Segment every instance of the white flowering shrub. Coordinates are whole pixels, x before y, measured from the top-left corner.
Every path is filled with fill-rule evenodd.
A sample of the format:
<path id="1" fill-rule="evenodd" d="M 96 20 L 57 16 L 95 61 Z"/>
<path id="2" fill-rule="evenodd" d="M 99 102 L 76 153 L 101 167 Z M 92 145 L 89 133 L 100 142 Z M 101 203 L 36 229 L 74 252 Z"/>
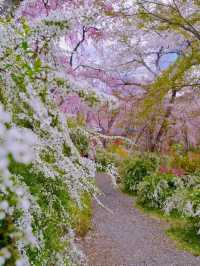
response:
<path id="1" fill-rule="evenodd" d="M 34 146 L 34 159 L 31 152 L 27 154 L 28 149 L 25 143 L 30 144 L 31 140 L 23 131 L 17 131 L 10 129 L 8 136 L 18 142 L 9 146 L 9 151 L 13 156 L 9 168 L 11 173 L 19 183 L 24 185 L 30 193 L 30 212 L 22 215 L 22 232 L 25 232 L 26 219 L 33 225 L 33 232 L 38 245 L 26 247 L 24 243 L 19 242 L 18 246 L 27 265 L 78 265 L 85 258 L 73 242 L 75 231 L 77 215 L 86 207 L 88 200 L 84 200 L 96 190 L 91 180 L 95 172 L 95 165 L 81 157 L 70 136 L 65 115 L 59 111 L 52 92 L 61 85 L 63 92 L 67 93 L 71 90 L 66 79 L 61 79 L 58 73 L 62 72 L 62 67 L 56 62 L 55 53 L 58 39 L 65 34 L 68 29 L 67 20 L 57 16 L 53 13 L 31 25 L 23 18 L 4 20 L 0 22 L 0 96 L 0 101 L 11 114 L 11 124 L 28 129 L 37 137 L 37 142 Z M 28 163 L 32 159 L 32 163 L 25 166 L 23 163 Z M 8 258 L 8 252 L 2 258 Z M 2 166 L 7 162 L 2 161 Z M 7 212 L 7 207 L 3 206 Z"/>
<path id="2" fill-rule="evenodd" d="M 114 156 L 111 152 L 107 151 L 106 150 L 102 148 L 101 150 L 97 150 L 96 152 L 96 156 L 97 170 L 100 172 L 105 172 L 109 171 L 109 170 L 114 164 L 115 160 Z"/>
<path id="3" fill-rule="evenodd" d="M 179 185 L 177 189 L 165 202 L 163 209 L 167 215 L 174 211 L 180 215 L 188 219 L 188 224 L 189 226 L 193 226 L 196 230 L 199 235 L 200 233 L 200 180 L 199 173 L 195 174 L 197 175 L 191 176 L 185 176 L 181 177 L 179 181 Z"/>
<path id="4" fill-rule="evenodd" d="M 117 183 L 120 178 L 117 167 L 113 164 L 109 164 L 107 167 L 107 172 L 111 178 L 113 188 L 117 188 L 118 184 L 117 186 Z"/>
<path id="5" fill-rule="evenodd" d="M 124 188 L 125 191 L 133 193 L 137 193 L 138 189 L 138 187 L 142 181 L 143 181 L 146 176 L 149 176 L 158 170 L 160 162 L 158 157 L 156 155 L 150 154 L 140 154 L 138 155 L 131 155 L 123 160 L 119 168 L 119 172 L 121 176 Z"/>
<path id="6" fill-rule="evenodd" d="M 22 163 L 30 163 L 34 158 L 34 152 L 33 147 L 36 143 L 36 135 L 31 131 L 27 129 L 11 126 L 11 118 L 10 114 L 4 111 L 2 105 L 0 105 L 0 265 L 25 265 L 26 259 L 19 253 L 23 251 L 21 248 L 27 245 L 36 245 L 37 243 L 36 238 L 33 236 L 31 220 L 27 218 L 30 212 L 30 199 L 31 197 L 29 192 L 24 185 L 20 183 L 16 176 L 13 176 L 9 171 L 10 160 L 11 156 L 16 161 Z"/>
<path id="7" fill-rule="evenodd" d="M 137 194 L 137 199 L 139 203 L 147 207 L 154 208 L 158 208 L 162 209 L 164 204 L 165 204 L 166 199 L 170 197 L 173 194 L 177 187 L 176 181 L 176 177 L 170 174 L 163 174 L 155 173 L 153 174 L 145 177 L 141 183 L 139 184 Z"/>
<path id="8" fill-rule="evenodd" d="M 173 213 L 187 220 L 187 226 L 191 227 L 195 229 L 197 234 L 200 234 L 200 180 L 199 173 L 196 173 L 196 175 L 177 176 L 170 174 L 163 174 L 156 172 L 153 174 L 145 177 L 142 182 L 139 183 L 137 194 L 137 202 L 145 207 L 159 209 L 169 215 Z"/>

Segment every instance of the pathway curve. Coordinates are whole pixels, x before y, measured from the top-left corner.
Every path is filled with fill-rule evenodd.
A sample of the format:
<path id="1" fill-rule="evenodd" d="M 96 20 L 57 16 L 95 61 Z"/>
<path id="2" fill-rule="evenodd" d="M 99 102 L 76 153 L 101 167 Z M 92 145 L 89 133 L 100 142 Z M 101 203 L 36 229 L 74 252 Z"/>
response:
<path id="1" fill-rule="evenodd" d="M 165 225 L 157 220 L 151 218 L 147 215 L 142 213 L 137 209 L 133 207 L 133 199 L 122 193 L 113 189 L 108 176 L 101 174 L 97 174 L 97 184 L 104 194 L 100 198 L 101 202 L 113 211 L 113 214 L 111 214 L 94 202 L 93 228 L 88 234 L 83 241 L 82 245 L 84 250 L 87 255 L 89 262 L 89 266 L 176 266 L 200 266 L 200 257 L 195 257 L 186 252 L 177 250 L 175 247 L 174 242 L 167 237 L 164 232 Z"/>

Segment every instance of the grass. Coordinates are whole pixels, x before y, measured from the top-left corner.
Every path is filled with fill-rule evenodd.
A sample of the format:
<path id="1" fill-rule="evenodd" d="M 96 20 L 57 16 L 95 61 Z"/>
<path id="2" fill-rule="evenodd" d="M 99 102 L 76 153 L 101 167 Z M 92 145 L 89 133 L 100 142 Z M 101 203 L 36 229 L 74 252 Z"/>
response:
<path id="1" fill-rule="evenodd" d="M 83 193 L 81 199 L 83 206 L 83 208 L 82 209 L 76 208 L 72 208 L 72 212 L 73 222 L 72 224 L 74 228 L 75 232 L 77 236 L 84 237 L 91 228 L 92 212 L 92 197 L 87 193 Z"/>
<path id="2" fill-rule="evenodd" d="M 191 253 L 195 256 L 200 256 L 200 236 L 198 235 L 197 235 L 196 231 L 193 227 L 189 228 L 185 227 L 178 227 L 174 225 L 169 229 L 166 232 L 169 237 L 176 241 L 177 245 L 178 248 L 182 249 Z"/>
<path id="3" fill-rule="evenodd" d="M 160 210 L 147 207 L 139 205 L 138 203 L 134 204 L 135 208 L 136 207 L 141 211 L 147 214 L 154 219 L 161 220 L 167 223 L 169 228 L 165 231 L 167 236 L 174 240 L 178 249 L 183 250 L 189 252 L 195 256 L 200 256 L 200 237 L 197 233 L 194 227 L 189 227 L 186 219 L 185 219 L 176 213 L 172 213 L 171 215 L 167 215 L 165 214 Z"/>

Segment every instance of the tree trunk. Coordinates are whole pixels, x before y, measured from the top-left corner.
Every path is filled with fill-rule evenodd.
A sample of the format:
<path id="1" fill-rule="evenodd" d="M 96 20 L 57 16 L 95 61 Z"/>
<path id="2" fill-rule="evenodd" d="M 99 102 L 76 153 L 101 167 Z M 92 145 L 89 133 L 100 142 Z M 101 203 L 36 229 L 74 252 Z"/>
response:
<path id="1" fill-rule="evenodd" d="M 167 121 L 171 114 L 173 107 L 173 105 L 175 101 L 177 92 L 176 90 L 172 90 L 172 94 L 171 98 L 169 102 L 169 105 L 166 110 L 162 123 L 158 132 L 154 140 L 154 142 L 151 148 L 152 153 L 154 151 L 155 151 L 158 145 L 161 141 L 162 137 L 165 132 L 167 125 Z"/>

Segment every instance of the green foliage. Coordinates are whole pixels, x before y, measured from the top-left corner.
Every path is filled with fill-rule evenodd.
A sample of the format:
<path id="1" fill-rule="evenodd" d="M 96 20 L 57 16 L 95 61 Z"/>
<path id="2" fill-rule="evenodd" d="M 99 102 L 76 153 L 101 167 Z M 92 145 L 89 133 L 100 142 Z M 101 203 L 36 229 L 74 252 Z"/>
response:
<path id="1" fill-rule="evenodd" d="M 43 43 L 39 54 L 32 50 L 32 44 L 33 40 L 36 36 L 29 36 L 32 30 L 37 34 L 45 32 L 40 32 L 40 27 L 31 30 L 24 20 L 23 27 L 16 28 L 12 24 L 10 28 L 20 31 L 15 40 L 15 30 L 13 33 L 14 46 L 18 48 L 7 48 L 2 58 L 2 73 L 7 72 L 10 74 L 2 76 L 0 87 L 0 101 L 2 101 L 6 109 L 10 111 L 12 116 L 12 124 L 31 129 L 38 137 L 38 143 L 34 164 L 27 166 L 12 161 L 9 169 L 12 174 L 16 175 L 17 179 L 21 185 L 27 187 L 27 193 L 30 198 L 31 207 L 30 211 L 27 215 L 32 224 L 33 232 L 40 246 L 28 247 L 26 251 L 30 264 L 35 266 L 46 265 L 69 265 L 70 262 L 69 255 L 74 255 L 74 250 L 70 251 L 70 236 L 73 241 L 68 229 L 73 229 L 80 235 L 84 235 L 90 226 L 91 210 L 91 199 L 90 195 L 85 194 L 86 186 L 90 192 L 89 181 L 85 181 L 89 170 L 85 164 L 75 155 L 75 150 L 63 121 L 60 117 L 58 108 L 52 97 L 55 85 L 68 88 L 67 83 L 61 79 L 56 79 L 56 72 L 54 63 L 50 64 L 49 60 L 45 61 L 48 58 L 53 37 L 56 38 L 57 28 L 66 29 L 67 25 L 62 22 L 55 21 L 47 21 L 46 25 L 51 26 L 52 30 L 48 31 L 48 27 L 45 33 L 50 36 Z M 73 141 L 82 155 L 87 155 L 89 144 L 87 137 L 77 128 L 71 133 L 73 136 Z M 16 217 L 12 217 L 7 223 L 0 226 L 1 245 L 9 245 L 12 240 L 4 238 L 1 233 L 1 229 L 5 234 L 9 231 L 15 230 L 14 223 L 18 224 Z M 72 154 L 72 149 L 74 157 L 68 160 L 64 157 L 70 157 Z M 15 249 L 15 243 L 11 243 L 12 247 Z M 84 206 L 80 209 L 81 202 Z M 12 261 L 10 265 L 15 265 Z M 83 195 L 80 200 L 81 192 Z"/>
<path id="2" fill-rule="evenodd" d="M 199 182 L 194 186 L 189 185 L 186 187 L 178 190 L 173 194 L 171 198 L 168 199 L 167 203 L 170 207 L 171 204 L 171 207 L 170 212 L 174 211 L 178 212 L 182 216 L 186 218 L 187 218 L 188 224 L 189 225 L 194 227 L 198 231 L 199 231 L 200 217 L 200 182 Z"/>
<path id="3" fill-rule="evenodd" d="M 63 154 L 68 157 L 70 157 L 72 153 L 71 154 L 71 149 L 68 145 L 64 143 L 63 146 Z"/>
<path id="4" fill-rule="evenodd" d="M 171 196 L 177 188 L 176 183 L 176 179 L 177 178 L 172 175 L 168 174 L 161 174 L 155 173 L 155 174 L 148 176 L 145 177 L 143 181 L 139 184 L 138 188 L 137 199 L 138 203 L 143 204 L 141 205 L 147 206 L 151 208 L 158 208 L 162 209 L 167 198 Z"/>
<path id="5" fill-rule="evenodd" d="M 177 241 L 178 247 L 192 253 L 193 255 L 198 256 L 200 255 L 200 239 L 195 228 L 184 224 L 184 222 L 180 227 L 180 222 L 177 226 L 177 224 L 173 224 L 167 231 L 167 235 L 169 236 L 176 241 Z"/>
<path id="6" fill-rule="evenodd" d="M 145 174 L 148 173 L 142 160 L 135 157 L 131 165 L 134 179 L 131 179 L 132 176 L 128 176 L 131 180 L 135 180 L 131 184 L 134 188 L 133 192 L 136 192 L 138 206 L 146 212 L 158 216 L 159 214 L 159 219 L 164 219 L 168 221 L 171 226 L 167 233 L 169 235 L 177 241 L 179 246 L 197 255 L 200 254 L 199 244 L 200 222 L 200 176 L 199 171 L 192 175 L 175 176 L 174 174 L 163 174 L 156 171 L 152 171 L 151 174 Z M 130 160 L 123 166 L 127 173 L 131 173 L 128 171 Z M 182 154 L 180 145 L 175 150 L 181 156 Z"/>
<path id="7" fill-rule="evenodd" d="M 200 256 L 200 239 L 196 229 L 188 223 L 188 221 L 175 212 L 169 215 L 164 214 L 162 210 L 153 208 L 146 206 L 140 205 L 136 205 L 139 209 L 140 211 L 144 212 L 150 216 L 154 219 L 167 222 L 169 224 L 169 228 L 166 230 L 166 234 L 171 238 L 176 241 L 176 246 L 182 250 L 185 250 L 191 253 L 196 256 Z"/>
<path id="8" fill-rule="evenodd" d="M 196 151 L 184 151 L 184 149 L 182 145 L 179 145 L 177 144 L 172 146 L 170 155 L 169 162 L 170 167 L 180 168 L 184 170 L 187 174 L 192 174 L 196 172 L 200 171 L 200 154 L 198 150 Z"/>
<path id="9" fill-rule="evenodd" d="M 165 31 L 174 32 L 180 34 L 184 38 L 190 40 L 199 39 L 199 36 L 197 32 L 193 31 L 197 26 L 199 22 L 199 12 L 197 11 L 199 7 L 199 1 L 192 1 L 193 7 L 192 12 L 188 13 L 183 13 L 185 14 L 180 13 L 180 9 L 186 10 L 190 2 L 186 1 L 179 1 L 179 3 L 171 4 L 162 4 L 158 1 L 153 2 L 147 1 L 139 1 L 144 4 L 139 4 L 138 13 L 139 24 L 138 26 L 146 30 L 152 30 L 160 32 Z"/>
<path id="10" fill-rule="evenodd" d="M 82 116 L 80 114 L 76 119 L 72 118 L 68 118 L 67 121 L 67 125 L 70 130 L 70 136 L 72 141 L 82 156 L 87 156 L 89 151 L 89 140 L 87 136 L 82 129 L 84 128 L 85 124 L 85 122 Z"/>
<path id="11" fill-rule="evenodd" d="M 55 258 L 54 259 L 53 255 L 55 251 L 63 253 L 67 245 L 69 244 L 62 240 L 62 238 L 67 232 L 67 225 L 69 225 L 69 220 L 63 214 L 63 208 L 67 211 L 69 208 L 70 201 L 69 196 L 67 192 L 66 185 L 59 180 L 54 180 L 45 178 L 41 173 L 37 173 L 33 170 L 32 166 L 28 166 L 24 167 L 22 164 L 16 163 L 13 161 L 10 167 L 10 171 L 21 176 L 23 181 L 29 188 L 31 193 L 37 200 L 37 202 L 41 210 L 41 213 L 37 213 L 37 209 L 33 214 L 34 219 L 33 228 L 35 233 L 41 231 L 45 240 L 44 246 L 39 248 L 31 248 L 28 250 L 28 254 L 34 264 L 39 266 L 46 262 L 52 264 Z M 49 197 L 54 197 L 53 204 L 50 205 Z"/>
<path id="12" fill-rule="evenodd" d="M 69 27 L 69 22 L 64 20 L 62 21 L 45 20 L 45 24 L 48 26 L 53 27 L 57 27 L 61 29 L 61 30 L 68 29 Z"/>
<path id="13" fill-rule="evenodd" d="M 77 120 L 73 118 L 68 118 L 67 121 L 67 125 L 69 129 L 76 129 L 78 127 Z"/>
<path id="14" fill-rule="evenodd" d="M 174 110 L 172 107 L 176 102 L 177 93 L 185 89 L 185 84 L 195 84 L 196 82 L 194 78 L 186 82 L 186 77 L 191 75 L 193 70 L 200 62 L 199 43 L 195 42 L 192 42 L 191 49 L 187 50 L 184 56 L 179 56 L 177 60 L 166 69 L 162 71 L 162 74 L 157 76 L 157 78 L 150 84 L 146 88 L 146 95 L 137 107 L 139 111 L 137 112 L 136 117 L 137 123 L 143 125 L 148 124 L 148 128 L 152 136 L 156 136 L 159 138 L 155 140 L 159 143 L 152 142 L 153 146 L 152 145 L 151 150 L 155 150 L 156 146 L 158 147 L 162 138 L 166 134 L 169 129 L 172 122 L 169 118 Z M 158 123 L 162 125 L 161 129 L 158 135 L 157 128 Z M 170 106 L 166 106 L 166 99 L 169 99 Z M 198 86 L 192 85 L 191 89 L 195 90 Z"/>
<path id="15" fill-rule="evenodd" d="M 106 172 L 108 170 L 109 166 L 115 163 L 115 159 L 113 153 L 110 152 L 106 150 L 101 149 L 103 150 L 97 150 L 96 153 L 97 170 L 97 171 L 102 172 Z"/>
<path id="16" fill-rule="evenodd" d="M 122 178 L 125 191 L 130 192 L 136 193 L 138 191 L 138 187 L 139 183 L 143 181 L 144 177 L 149 175 L 157 170 L 159 165 L 159 158 L 156 156 L 152 154 L 143 154 L 145 155 L 134 156 L 130 156 L 122 162 L 121 166 L 119 168 L 119 172 Z"/>
<path id="17" fill-rule="evenodd" d="M 79 97 L 81 97 L 84 101 L 85 102 L 91 107 L 93 107 L 97 106 L 98 103 L 99 105 L 100 101 L 96 93 L 94 92 L 86 92 L 83 90 L 82 89 L 79 93 Z"/>
<path id="18" fill-rule="evenodd" d="M 190 153 L 186 154 L 183 158 L 182 163 L 181 161 L 181 166 L 187 173 L 191 173 L 191 174 L 195 172 L 200 171 L 200 154 L 195 154 Z"/>
<path id="19" fill-rule="evenodd" d="M 70 136 L 74 144 L 82 156 L 87 156 L 89 151 L 89 140 L 87 136 L 79 129 L 75 129 L 77 130 L 73 130 L 70 132 Z"/>
<path id="20" fill-rule="evenodd" d="M 10 193 L 6 193 L 6 196 L 1 190 L 0 197 L 0 202 L 5 202 L 5 201 L 9 202 L 10 206 L 15 209 L 14 214 L 10 215 L 7 214 L 4 219 L 0 219 L 0 250 L 3 252 L 4 247 L 6 249 L 10 252 L 11 256 L 6 261 L 6 266 L 10 266 L 14 265 L 17 260 L 18 258 L 19 260 L 19 255 L 17 247 L 17 241 L 21 239 L 22 233 L 16 225 L 16 220 L 17 222 L 20 217 L 21 219 L 21 213 L 16 208 L 18 202 L 16 201 L 18 200 L 15 193 L 11 191 L 8 192 Z M 1 252 L 0 253 L 0 255 L 4 255 Z"/>
<path id="21" fill-rule="evenodd" d="M 31 193 L 35 198 L 41 210 L 33 210 L 33 229 L 36 234 L 40 232 L 44 239 L 44 245 L 39 247 L 31 248 L 27 250 L 30 259 L 33 265 L 37 266 L 44 265 L 54 265 L 57 259 L 54 255 L 55 253 L 60 254 L 66 253 L 69 243 L 63 238 L 68 232 L 69 225 L 74 228 L 78 235 L 84 235 L 90 227 L 91 215 L 91 197 L 89 194 L 83 193 L 82 200 L 83 208 L 81 209 L 70 199 L 66 185 L 61 179 L 52 180 L 51 178 L 47 178 L 42 174 L 37 172 L 31 165 L 27 166 L 12 161 L 10 167 L 10 171 L 20 176 L 22 180 L 28 187 Z M 66 256 L 66 264 L 67 262 L 67 254 Z M 68 215 L 70 212 L 70 218 Z"/>
<path id="22" fill-rule="evenodd" d="M 55 163 L 56 160 L 55 159 L 54 151 L 50 150 L 44 150 L 40 155 L 40 156 L 43 161 L 48 163 L 51 164 Z"/>
<path id="23" fill-rule="evenodd" d="M 74 204 L 71 204 L 71 211 L 73 219 L 72 224 L 73 227 L 77 236 L 84 237 L 86 234 L 91 228 L 92 210 L 92 201 L 91 194 L 90 196 L 87 192 L 83 193 L 81 198 L 83 207 L 82 209 L 77 208 Z"/>
<path id="24" fill-rule="evenodd" d="M 197 52 L 193 51 L 188 55 L 184 57 L 179 58 L 174 64 L 170 66 L 164 71 L 163 71 L 162 75 L 157 77 L 153 83 L 149 86 L 147 95 L 141 103 L 143 107 L 140 114 L 143 117 L 149 117 L 153 114 L 152 113 L 158 110 L 158 104 L 162 104 L 164 99 L 168 92 L 169 92 L 174 89 L 177 91 L 181 89 L 182 89 L 182 84 L 184 84 L 185 80 L 185 75 L 190 69 L 196 61 L 196 63 L 198 63 L 199 51 L 197 56 Z"/>

